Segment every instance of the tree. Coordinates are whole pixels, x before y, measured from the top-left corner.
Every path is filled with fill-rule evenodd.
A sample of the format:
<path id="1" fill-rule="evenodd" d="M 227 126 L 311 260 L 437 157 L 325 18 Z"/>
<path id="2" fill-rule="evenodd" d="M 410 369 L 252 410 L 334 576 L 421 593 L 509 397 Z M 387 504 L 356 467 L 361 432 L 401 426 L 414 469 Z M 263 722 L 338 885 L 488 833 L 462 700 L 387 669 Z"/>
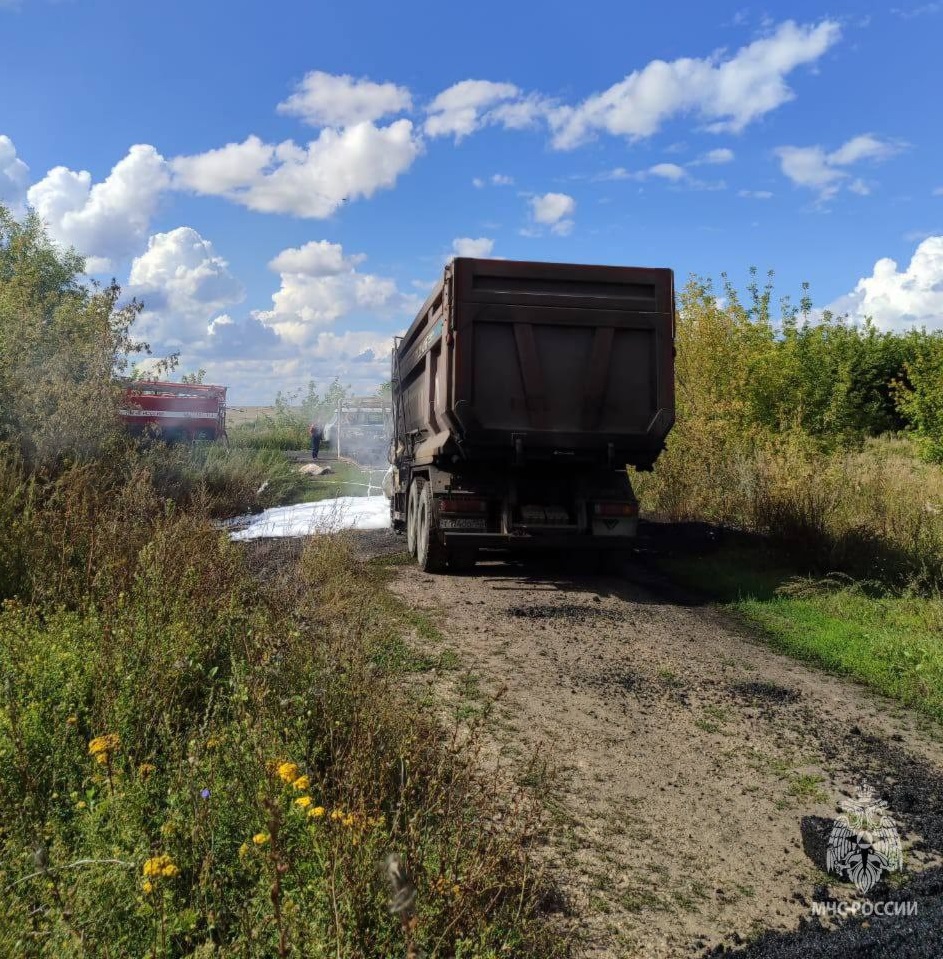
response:
<path id="1" fill-rule="evenodd" d="M 0 440 L 15 445 L 30 467 L 51 468 L 65 461 L 83 461 L 100 455 L 116 432 L 120 389 L 118 377 L 126 371 L 130 355 L 148 351 L 146 345 L 133 339 L 131 328 L 143 305 L 134 300 L 119 306 L 120 286 L 83 283 L 84 260 L 72 250 L 61 251 L 49 238 L 40 219 L 32 212 L 20 222 L 0 205 Z"/>

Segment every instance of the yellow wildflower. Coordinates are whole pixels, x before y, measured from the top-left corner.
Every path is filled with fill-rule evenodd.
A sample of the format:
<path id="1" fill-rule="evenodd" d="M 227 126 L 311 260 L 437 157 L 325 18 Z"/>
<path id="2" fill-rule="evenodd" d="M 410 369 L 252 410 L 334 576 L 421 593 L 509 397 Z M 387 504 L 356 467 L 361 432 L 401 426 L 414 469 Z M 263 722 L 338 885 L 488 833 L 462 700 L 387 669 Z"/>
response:
<path id="1" fill-rule="evenodd" d="M 303 791 L 308 789 L 310 785 L 310 780 L 307 775 L 303 775 L 296 779 L 293 783 L 294 788 L 300 791 Z"/>
<path id="2" fill-rule="evenodd" d="M 343 826 L 350 828 L 354 826 L 356 822 L 356 817 L 352 814 L 348 814 L 343 820 Z"/>
<path id="3" fill-rule="evenodd" d="M 304 795 L 295 799 L 295 804 L 302 808 L 306 808 L 311 805 L 312 800 L 310 796 Z"/>
<path id="4" fill-rule="evenodd" d="M 336 821 L 340 820 L 344 818 L 344 814 L 342 810 L 338 809 L 335 809 L 331 811 L 330 817 L 332 821 Z"/>
<path id="5" fill-rule="evenodd" d="M 311 818 L 322 818 L 325 814 L 325 808 L 322 806 L 316 806 L 308 810 L 308 816 Z"/>
<path id="6" fill-rule="evenodd" d="M 240 858 L 244 858 L 249 854 L 250 848 L 248 844 L 244 842 L 241 845 L 238 851 Z"/>
<path id="7" fill-rule="evenodd" d="M 299 776 L 299 768 L 296 763 L 286 761 L 279 764 L 276 770 L 278 776 L 286 783 L 293 783 Z"/>
<path id="8" fill-rule="evenodd" d="M 149 880 L 144 880 L 142 883 L 142 889 L 145 894 L 151 894 L 154 888 L 153 883 Z"/>
<path id="9" fill-rule="evenodd" d="M 105 764 L 109 762 L 112 755 L 118 748 L 120 744 L 120 736 L 114 732 L 93 738 L 90 742 L 88 748 L 88 752 L 101 764 Z"/>
<path id="10" fill-rule="evenodd" d="M 164 854 L 149 858 L 143 865 L 143 876 L 150 878 L 162 877 L 171 878 L 179 873 L 179 868 L 173 863 L 169 855 Z"/>
<path id="11" fill-rule="evenodd" d="M 452 892 L 455 897 L 459 896 L 461 892 L 461 888 L 458 884 L 454 884 L 452 888 Z"/>
<path id="12" fill-rule="evenodd" d="M 252 838 L 253 843 L 258 846 L 262 846 L 268 842 L 270 837 L 267 833 L 260 832 L 260 833 L 255 834 Z"/>
<path id="13" fill-rule="evenodd" d="M 143 763 L 139 765 L 138 770 L 139 775 L 142 780 L 149 778 L 152 773 L 156 771 L 156 767 L 150 763 Z"/>
<path id="14" fill-rule="evenodd" d="M 83 810 L 87 807 L 87 803 L 83 800 L 81 800 L 76 803 L 76 809 Z"/>
<path id="15" fill-rule="evenodd" d="M 78 721 L 78 717 L 75 715 L 70 715 L 66 721 L 67 725 L 72 726 L 77 725 Z"/>
<path id="16" fill-rule="evenodd" d="M 212 735 L 207 739 L 206 746 L 209 749 L 213 749 L 219 746 L 222 741 L 221 737 L 214 735 Z"/>

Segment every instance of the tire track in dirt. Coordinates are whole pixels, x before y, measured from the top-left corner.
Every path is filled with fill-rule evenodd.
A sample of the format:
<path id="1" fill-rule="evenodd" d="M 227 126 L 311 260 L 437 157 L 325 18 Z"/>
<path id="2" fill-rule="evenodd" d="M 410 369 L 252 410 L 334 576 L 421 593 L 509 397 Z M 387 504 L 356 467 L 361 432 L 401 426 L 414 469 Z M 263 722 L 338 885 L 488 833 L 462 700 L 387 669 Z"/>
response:
<path id="1" fill-rule="evenodd" d="M 413 606 L 430 612 L 444 640 L 415 639 L 432 655 L 450 648 L 486 695 L 502 691 L 498 720 L 487 726 L 497 752 L 522 757 L 537 747 L 550 752 L 559 770 L 559 789 L 548 801 L 555 827 L 546 854 L 570 907 L 570 919 L 584 955 L 665 957 L 704 954 L 705 950 L 753 941 L 765 930 L 777 937 L 807 923 L 813 897 L 849 898 L 849 887 L 823 874 L 813 860 L 821 859 L 822 823 L 834 818 L 840 798 L 853 795 L 863 780 L 878 789 L 901 828 L 909 870 L 936 867 L 943 852 L 943 757 L 938 728 L 854 684 L 816 671 L 771 651 L 747 631 L 638 566 L 622 577 L 566 576 L 543 568 L 495 561 L 482 564 L 469 577 L 427 576 L 411 566 L 399 567 L 391 588 Z M 459 670 L 436 677 L 440 693 L 455 700 L 468 677 Z"/>

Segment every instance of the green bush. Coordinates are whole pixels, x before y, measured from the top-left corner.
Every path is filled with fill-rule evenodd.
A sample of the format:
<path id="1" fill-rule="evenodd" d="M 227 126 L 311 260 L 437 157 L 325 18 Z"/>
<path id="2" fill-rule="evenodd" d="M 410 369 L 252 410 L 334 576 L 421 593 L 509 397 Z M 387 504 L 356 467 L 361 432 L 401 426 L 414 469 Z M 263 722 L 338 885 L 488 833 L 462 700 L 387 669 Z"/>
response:
<path id="1" fill-rule="evenodd" d="M 905 417 L 925 459 L 934 463 L 943 463 L 943 334 L 922 343 L 919 351 L 905 366 L 906 380 L 895 383 L 895 391 L 898 407 Z"/>
<path id="2" fill-rule="evenodd" d="M 647 508 L 680 519 L 707 519 L 769 534 L 788 546 L 803 565 L 825 571 L 840 570 L 898 588 L 908 586 L 931 591 L 943 587 L 943 473 L 933 466 L 918 469 L 907 443 L 874 438 L 909 424 L 930 459 L 942 425 L 941 336 L 924 333 L 882 334 L 867 324 L 854 326 L 826 314 L 814 318 L 806 296 L 798 312 L 786 300 L 778 324 L 770 317 L 771 287 L 751 286 L 751 304 L 744 306 L 728 282 L 720 299 L 708 280 L 692 278 L 680 295 L 677 328 L 677 424 L 652 476 L 641 476 L 635 482 Z"/>

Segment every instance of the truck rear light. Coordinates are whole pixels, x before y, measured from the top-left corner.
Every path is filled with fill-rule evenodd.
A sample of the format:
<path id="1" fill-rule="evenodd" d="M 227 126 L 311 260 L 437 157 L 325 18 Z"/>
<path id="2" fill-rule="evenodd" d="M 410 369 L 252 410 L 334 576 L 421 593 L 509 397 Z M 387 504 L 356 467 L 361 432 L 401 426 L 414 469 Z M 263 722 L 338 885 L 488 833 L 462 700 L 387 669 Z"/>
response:
<path id="1" fill-rule="evenodd" d="M 617 517 L 633 517 L 638 515 L 638 504 L 633 502 L 597 502 L 594 506 L 594 512 L 596 516 Z"/>
<path id="2" fill-rule="evenodd" d="M 486 501 L 480 499 L 460 497 L 460 498 L 443 499 L 439 501 L 439 508 L 441 512 L 448 513 L 487 513 L 487 505 Z"/>

